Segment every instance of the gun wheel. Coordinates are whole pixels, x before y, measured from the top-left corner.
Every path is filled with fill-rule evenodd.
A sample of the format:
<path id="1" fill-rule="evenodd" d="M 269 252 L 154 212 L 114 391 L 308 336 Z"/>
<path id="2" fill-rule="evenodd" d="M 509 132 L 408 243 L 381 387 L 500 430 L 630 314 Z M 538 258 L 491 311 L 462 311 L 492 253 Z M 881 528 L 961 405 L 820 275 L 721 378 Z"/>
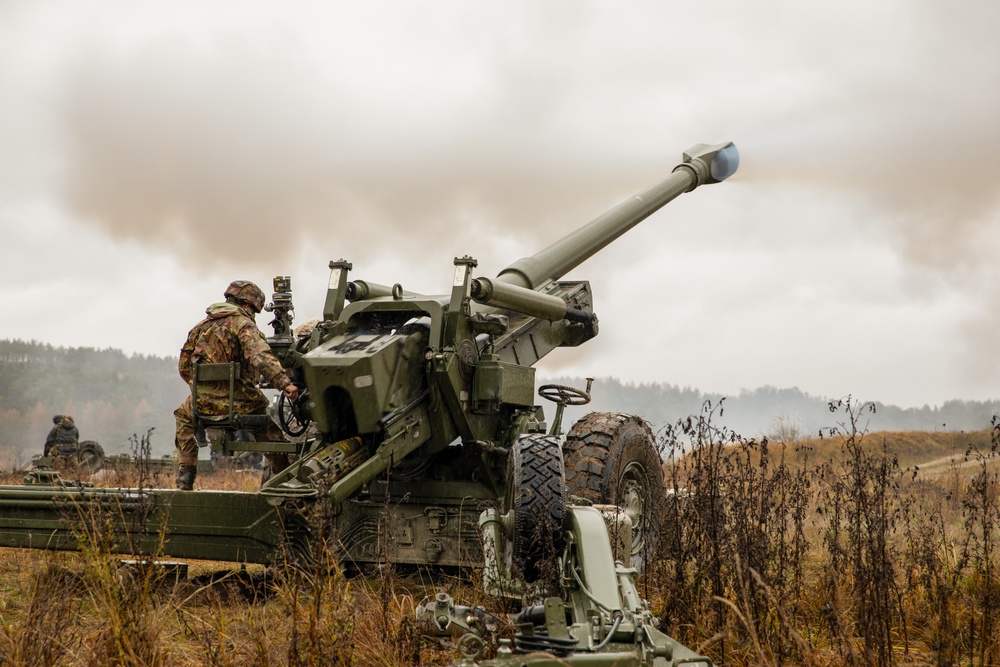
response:
<path id="1" fill-rule="evenodd" d="M 651 556 L 660 536 L 662 524 L 659 518 L 665 503 L 666 489 L 661 462 L 652 432 L 645 421 L 636 416 L 614 413 L 591 413 L 574 424 L 566 439 L 564 450 L 568 494 L 584 498 L 598 504 L 617 505 L 632 521 L 631 567 L 641 568 Z"/>
<path id="2" fill-rule="evenodd" d="M 103 449 L 97 441 L 83 441 L 79 445 L 77 458 L 80 466 L 84 469 L 93 472 L 99 470 L 104 466 L 105 456 Z"/>
<path id="3" fill-rule="evenodd" d="M 520 437 L 511 449 L 508 478 L 510 482 L 505 510 L 513 510 L 512 534 L 509 540 L 511 564 L 529 582 L 547 578 L 555 572 L 557 560 L 565 544 L 564 520 L 567 495 L 561 447 L 559 437 L 541 434 L 527 434 Z"/>

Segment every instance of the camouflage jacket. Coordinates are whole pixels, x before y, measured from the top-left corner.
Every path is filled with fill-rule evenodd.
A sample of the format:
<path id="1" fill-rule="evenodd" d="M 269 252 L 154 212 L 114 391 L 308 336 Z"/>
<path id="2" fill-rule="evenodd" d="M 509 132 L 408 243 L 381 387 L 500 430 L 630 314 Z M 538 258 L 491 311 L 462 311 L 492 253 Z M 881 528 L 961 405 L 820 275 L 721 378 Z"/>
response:
<path id="1" fill-rule="evenodd" d="M 251 314 L 232 303 L 216 303 L 206 310 L 207 316 L 191 330 L 181 351 L 178 367 L 181 378 L 190 385 L 193 378 L 193 365 L 197 363 L 219 363 L 236 362 L 239 367 L 234 392 L 236 411 L 241 413 L 258 412 L 267 406 L 268 400 L 256 385 L 261 375 L 279 391 L 291 383 L 280 363 L 271 350 Z M 228 382 L 198 383 L 198 410 L 207 414 L 220 414 L 226 412 L 229 394 Z"/>
<path id="2" fill-rule="evenodd" d="M 45 443 L 47 447 L 53 444 L 71 444 L 78 443 L 79 439 L 79 429 L 74 425 L 64 425 L 60 424 L 50 430 Z"/>

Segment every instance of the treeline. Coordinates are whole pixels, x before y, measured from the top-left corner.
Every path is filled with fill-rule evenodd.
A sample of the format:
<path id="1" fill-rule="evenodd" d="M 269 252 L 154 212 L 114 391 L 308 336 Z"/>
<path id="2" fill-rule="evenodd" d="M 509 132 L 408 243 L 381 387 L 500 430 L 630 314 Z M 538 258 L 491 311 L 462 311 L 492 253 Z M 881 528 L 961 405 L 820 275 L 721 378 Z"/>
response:
<path id="1" fill-rule="evenodd" d="M 128 451 L 130 436 L 156 429 L 151 441 L 155 455 L 173 452 L 173 411 L 189 391 L 176 373 L 177 358 L 123 353 L 117 349 L 63 348 L 34 341 L 0 340 L 0 448 L 23 450 L 25 457 L 40 450 L 54 414 L 70 414 L 75 417 L 83 439 L 98 440 L 109 453 Z M 843 397 L 817 397 L 795 389 L 763 387 L 729 396 L 663 383 L 632 383 L 603 377 L 594 383 L 592 404 L 567 410 L 564 428 L 591 410 L 626 412 L 643 416 L 657 429 L 701 412 L 707 401 L 714 406 L 713 422 L 747 438 L 765 435 L 787 440 L 818 435 L 821 430 L 837 427 L 836 416 L 828 410 L 829 400 Z M 872 431 L 972 431 L 990 427 L 992 417 L 1000 413 L 1000 401 L 951 401 L 935 407 L 901 408 L 876 402 L 876 409 L 863 426 Z M 587 383 L 582 377 L 540 378 L 539 383 L 558 383 L 583 388 Z M 550 420 L 556 407 L 540 399 Z"/>
<path id="2" fill-rule="evenodd" d="M 838 425 L 838 417 L 830 411 L 829 403 L 845 397 L 817 397 L 795 388 L 783 389 L 767 386 L 729 396 L 663 383 L 627 383 L 614 378 L 598 378 L 593 385 L 591 403 L 586 406 L 567 409 L 563 428 L 590 411 L 618 411 L 641 415 L 657 429 L 699 414 L 709 401 L 714 411 L 712 422 L 747 438 L 756 438 L 763 435 L 787 441 L 804 437 L 813 437 Z M 1000 415 L 1000 400 L 984 401 L 949 400 L 939 406 L 926 405 L 919 408 L 903 408 L 874 401 L 875 412 L 867 415 L 861 427 L 869 431 L 972 431 L 990 428 L 993 415 Z M 586 379 L 573 377 L 541 378 L 538 383 L 564 384 L 580 388 L 586 387 Z M 554 412 L 554 404 L 546 403 L 546 414 L 550 419 Z M 874 400 L 869 397 L 854 396 L 861 400 Z"/>
<path id="3" fill-rule="evenodd" d="M 161 381 L 169 379 L 181 384 L 176 371 L 177 359 L 143 355 L 127 355 L 116 349 L 70 348 L 55 347 L 34 341 L 0 340 L 0 403 L 7 408 L 26 410 L 38 404 L 74 402 L 81 403 L 97 400 L 116 402 L 124 399 L 133 400 L 146 399 L 152 406 L 168 396 L 176 397 L 176 391 L 162 392 Z"/>
<path id="4" fill-rule="evenodd" d="M 108 453 L 127 452 L 131 435 L 142 435 L 152 428 L 154 453 L 165 454 L 173 450 L 173 409 L 182 401 L 188 390 L 177 374 L 175 358 L 136 354 L 127 355 L 117 349 L 63 348 L 34 341 L 0 340 L 0 447 L 8 452 L 8 456 L 22 461 L 41 450 L 45 437 L 52 425 L 52 415 L 72 414 L 80 430 L 81 439 L 99 441 Z"/>

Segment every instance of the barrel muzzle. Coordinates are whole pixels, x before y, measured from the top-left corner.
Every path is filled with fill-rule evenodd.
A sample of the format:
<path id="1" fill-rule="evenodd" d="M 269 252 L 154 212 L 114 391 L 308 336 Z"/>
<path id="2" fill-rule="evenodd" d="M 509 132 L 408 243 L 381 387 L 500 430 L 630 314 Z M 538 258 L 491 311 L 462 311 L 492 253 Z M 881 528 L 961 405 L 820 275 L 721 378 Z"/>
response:
<path id="1" fill-rule="evenodd" d="M 739 164 L 739 153 L 734 143 L 728 143 L 713 145 L 697 144 L 683 154 L 684 162 L 676 167 L 673 171 L 684 169 L 690 170 L 694 175 L 694 182 L 687 191 L 693 190 L 700 185 L 717 183 L 725 180 L 737 171 Z"/>

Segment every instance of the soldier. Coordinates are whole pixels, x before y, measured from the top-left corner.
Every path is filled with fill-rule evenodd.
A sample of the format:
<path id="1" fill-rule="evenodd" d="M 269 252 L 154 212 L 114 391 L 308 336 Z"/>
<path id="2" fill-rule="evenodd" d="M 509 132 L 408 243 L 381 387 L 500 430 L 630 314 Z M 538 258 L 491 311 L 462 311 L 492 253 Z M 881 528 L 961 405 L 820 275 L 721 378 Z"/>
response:
<path id="1" fill-rule="evenodd" d="M 258 286 L 249 281 L 238 280 L 231 283 L 224 293 L 226 301 L 206 308 L 207 317 L 191 330 L 181 351 L 178 369 L 182 378 L 190 384 L 193 378 L 193 365 L 197 363 L 222 363 L 235 362 L 239 368 L 234 393 L 234 412 L 242 414 L 264 414 L 269 400 L 258 387 L 256 380 L 262 376 L 275 388 L 284 392 L 288 399 L 295 402 L 299 393 L 266 342 L 265 335 L 257 328 L 254 317 L 263 309 L 265 296 Z M 175 411 L 176 425 L 176 445 L 179 456 L 179 468 L 176 483 L 178 489 L 191 491 L 196 476 L 198 456 L 198 444 L 195 438 L 190 395 Z M 211 383 L 199 388 L 199 414 L 228 415 L 229 387 Z M 269 421 L 265 428 L 249 429 L 259 441 L 284 441 L 285 436 L 277 425 Z M 266 457 L 272 473 L 288 466 L 288 455 L 267 453 Z"/>
<path id="2" fill-rule="evenodd" d="M 54 447 L 58 454 L 59 446 L 66 445 L 74 445 L 79 443 L 79 431 L 74 422 L 73 417 L 66 415 L 54 415 L 53 420 L 54 426 L 47 436 L 43 452 L 44 456 L 49 456 Z"/>

